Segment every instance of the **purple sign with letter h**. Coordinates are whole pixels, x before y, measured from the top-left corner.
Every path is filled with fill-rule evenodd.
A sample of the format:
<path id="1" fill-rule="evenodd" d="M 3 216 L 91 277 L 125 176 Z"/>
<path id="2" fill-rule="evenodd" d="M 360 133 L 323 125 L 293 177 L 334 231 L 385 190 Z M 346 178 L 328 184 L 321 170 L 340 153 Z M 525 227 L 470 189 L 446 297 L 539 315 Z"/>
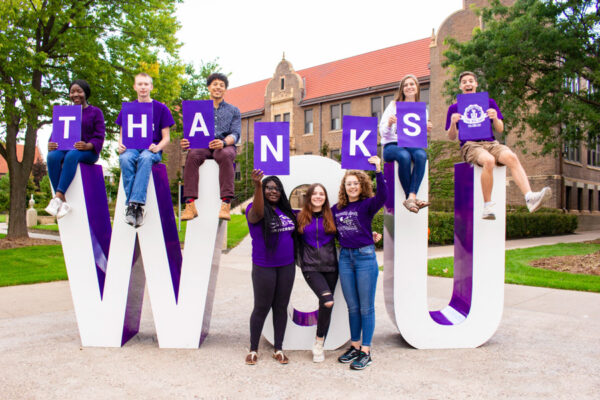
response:
<path id="1" fill-rule="evenodd" d="M 342 150 L 342 168 L 346 169 L 375 170 L 375 166 L 369 163 L 368 160 L 371 156 L 377 155 L 377 117 L 343 116 L 343 123 Z"/>
<path id="2" fill-rule="evenodd" d="M 81 141 L 82 109 L 81 105 L 65 105 L 61 106 L 53 106 L 53 129 L 51 137 L 51 141 L 57 143 L 59 150 L 73 150 L 76 142 Z"/>
<path id="3" fill-rule="evenodd" d="M 397 144 L 399 147 L 420 148 L 427 148 L 427 118 L 426 103 L 422 102 L 396 102 L 397 130 Z"/>
<path id="4" fill-rule="evenodd" d="M 214 106 L 212 100 L 184 100 L 182 103 L 184 138 L 188 140 L 191 149 L 200 148 L 209 148 L 210 141 L 214 140 Z"/>
<path id="5" fill-rule="evenodd" d="M 255 122 L 254 127 L 254 168 L 262 170 L 267 175 L 290 175 L 290 141 L 289 122 Z"/>
<path id="6" fill-rule="evenodd" d="M 490 121 L 486 113 L 489 108 L 489 97 L 487 92 L 463 94 L 457 95 L 457 104 L 458 112 L 462 116 L 459 122 L 459 139 L 462 141 L 475 140 L 488 140 L 493 137 Z"/>
<path id="7" fill-rule="evenodd" d="M 121 110 L 123 125 L 122 142 L 125 147 L 129 149 L 148 149 L 153 142 L 153 103 L 146 103 L 133 102 L 129 103 L 122 103 L 122 110 Z"/>

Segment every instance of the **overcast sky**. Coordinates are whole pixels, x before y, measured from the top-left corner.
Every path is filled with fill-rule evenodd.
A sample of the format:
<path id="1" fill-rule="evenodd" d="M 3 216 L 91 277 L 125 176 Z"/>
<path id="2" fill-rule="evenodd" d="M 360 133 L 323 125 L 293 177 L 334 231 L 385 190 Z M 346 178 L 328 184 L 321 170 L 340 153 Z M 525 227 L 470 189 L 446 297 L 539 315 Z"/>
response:
<path id="1" fill-rule="evenodd" d="M 187 0 L 178 7 L 177 17 L 183 26 L 177 35 L 183 44 L 180 55 L 184 61 L 197 63 L 217 59 L 224 72 L 230 73 L 230 87 L 235 87 L 271 77 L 284 51 L 286 57 L 297 70 L 431 36 L 432 29 L 437 30 L 446 17 L 462 8 L 464 0 L 421 0 L 417 1 L 365 0 L 309 0 L 288 2 L 284 0 L 232 0 L 220 3 L 212 3 L 196 0 Z"/>

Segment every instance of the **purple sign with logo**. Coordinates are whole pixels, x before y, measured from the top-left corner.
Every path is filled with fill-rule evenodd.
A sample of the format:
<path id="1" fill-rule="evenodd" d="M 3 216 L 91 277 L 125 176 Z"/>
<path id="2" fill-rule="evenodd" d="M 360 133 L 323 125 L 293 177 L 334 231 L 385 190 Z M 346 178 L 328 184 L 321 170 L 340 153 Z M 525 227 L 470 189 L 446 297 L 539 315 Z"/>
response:
<path id="1" fill-rule="evenodd" d="M 198 148 L 208 148 L 210 141 L 214 140 L 214 106 L 212 100 L 184 100 L 182 103 L 184 138 L 189 141 L 191 149 Z"/>
<path id="2" fill-rule="evenodd" d="M 254 127 L 254 169 L 261 169 L 266 175 L 290 175 L 290 139 L 289 122 L 255 122 Z"/>
<path id="3" fill-rule="evenodd" d="M 490 121 L 486 113 L 489 108 L 489 97 L 487 92 L 463 94 L 457 95 L 457 105 L 458 111 L 462 116 L 459 122 L 459 138 L 461 141 L 476 140 L 488 140 L 493 137 Z"/>
<path id="4" fill-rule="evenodd" d="M 427 148 L 427 111 L 425 102 L 396 102 L 397 130 L 397 143 L 399 147 L 422 148 Z"/>
<path id="5" fill-rule="evenodd" d="M 342 168 L 347 169 L 375 170 L 375 166 L 369 163 L 368 160 L 372 155 L 377 155 L 377 136 L 378 128 L 377 117 L 343 116 L 343 123 L 342 149 Z"/>
<path id="6" fill-rule="evenodd" d="M 153 103 L 145 103 L 133 102 L 129 103 L 123 102 L 121 112 L 123 125 L 122 144 L 129 149 L 148 149 L 153 142 Z"/>
<path id="7" fill-rule="evenodd" d="M 59 105 L 53 107 L 53 128 L 51 137 L 51 141 L 57 143 L 59 150 L 73 150 L 76 142 L 81 141 L 82 108 L 81 105 L 69 105 L 57 106 Z"/>

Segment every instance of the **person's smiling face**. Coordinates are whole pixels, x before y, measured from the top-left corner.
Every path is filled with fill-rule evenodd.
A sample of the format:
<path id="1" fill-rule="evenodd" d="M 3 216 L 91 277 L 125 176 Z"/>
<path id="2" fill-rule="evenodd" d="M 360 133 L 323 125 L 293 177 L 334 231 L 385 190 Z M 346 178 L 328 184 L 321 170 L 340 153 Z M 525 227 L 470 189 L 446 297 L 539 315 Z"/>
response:
<path id="1" fill-rule="evenodd" d="M 86 99 L 84 90 L 78 85 L 77 84 L 73 84 L 70 89 L 69 96 L 74 105 L 83 105 L 86 103 Z"/>
<path id="2" fill-rule="evenodd" d="M 460 82 L 459 87 L 463 94 L 475 93 L 478 86 L 477 80 L 476 80 L 474 76 L 470 75 L 466 75 L 461 78 Z"/>
<path id="3" fill-rule="evenodd" d="M 418 90 L 418 84 L 411 78 L 409 78 L 404 81 L 402 90 L 405 98 L 415 98 Z"/>
<path id="4" fill-rule="evenodd" d="M 208 87 L 208 89 L 210 96 L 212 100 L 218 100 L 222 99 L 224 95 L 226 90 L 226 86 L 224 81 L 218 79 L 214 79 Z"/>
<path id="5" fill-rule="evenodd" d="M 267 201 L 271 204 L 276 204 L 278 203 L 281 196 L 281 194 L 278 187 L 276 183 L 272 181 L 269 181 L 265 186 L 265 197 Z"/>
<path id="6" fill-rule="evenodd" d="M 345 180 L 344 184 L 346 193 L 350 201 L 354 201 L 358 199 L 361 193 L 361 187 L 359 179 L 354 175 L 348 175 Z"/>
<path id="7" fill-rule="evenodd" d="M 322 187 L 318 186 L 317 185 L 314 189 L 310 200 L 313 211 L 317 211 L 321 210 L 323 205 L 324 205 L 326 198 L 325 192 L 324 191 Z"/>

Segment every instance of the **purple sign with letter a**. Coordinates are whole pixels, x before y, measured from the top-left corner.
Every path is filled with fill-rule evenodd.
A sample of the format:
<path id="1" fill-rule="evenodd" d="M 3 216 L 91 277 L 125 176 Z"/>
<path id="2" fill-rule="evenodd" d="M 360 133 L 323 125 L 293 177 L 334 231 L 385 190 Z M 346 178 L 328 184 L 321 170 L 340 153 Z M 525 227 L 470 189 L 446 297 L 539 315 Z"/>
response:
<path id="1" fill-rule="evenodd" d="M 459 122 L 459 139 L 462 141 L 475 140 L 488 140 L 493 138 L 491 124 L 486 112 L 489 108 L 489 97 L 487 92 L 463 94 L 457 95 L 457 105 L 458 111 L 462 116 Z"/>
<path id="2" fill-rule="evenodd" d="M 209 148 L 210 141 L 214 140 L 214 106 L 212 100 L 184 100 L 182 104 L 183 120 L 184 138 L 189 141 L 191 149 L 200 148 Z"/>
<path id="3" fill-rule="evenodd" d="M 133 102 L 129 103 L 122 103 L 122 107 L 121 111 L 123 124 L 122 127 L 123 131 L 122 142 L 125 147 L 129 149 L 148 149 L 153 142 L 153 103 L 146 103 Z"/>
<path id="4" fill-rule="evenodd" d="M 425 102 L 396 102 L 397 130 L 397 144 L 399 147 L 422 148 L 427 148 L 427 114 Z"/>
<path id="5" fill-rule="evenodd" d="M 81 105 L 65 105 L 61 106 L 53 106 L 53 129 L 51 137 L 51 141 L 57 143 L 59 150 L 73 150 L 76 142 L 81 141 L 82 108 Z"/>
<path id="6" fill-rule="evenodd" d="M 377 117 L 343 116 L 343 123 L 342 149 L 342 168 L 347 169 L 375 170 L 375 166 L 369 163 L 368 160 L 372 155 L 377 155 Z"/>
<path id="7" fill-rule="evenodd" d="M 290 141 L 289 122 L 255 122 L 254 127 L 254 169 L 261 169 L 266 175 L 290 175 Z"/>

